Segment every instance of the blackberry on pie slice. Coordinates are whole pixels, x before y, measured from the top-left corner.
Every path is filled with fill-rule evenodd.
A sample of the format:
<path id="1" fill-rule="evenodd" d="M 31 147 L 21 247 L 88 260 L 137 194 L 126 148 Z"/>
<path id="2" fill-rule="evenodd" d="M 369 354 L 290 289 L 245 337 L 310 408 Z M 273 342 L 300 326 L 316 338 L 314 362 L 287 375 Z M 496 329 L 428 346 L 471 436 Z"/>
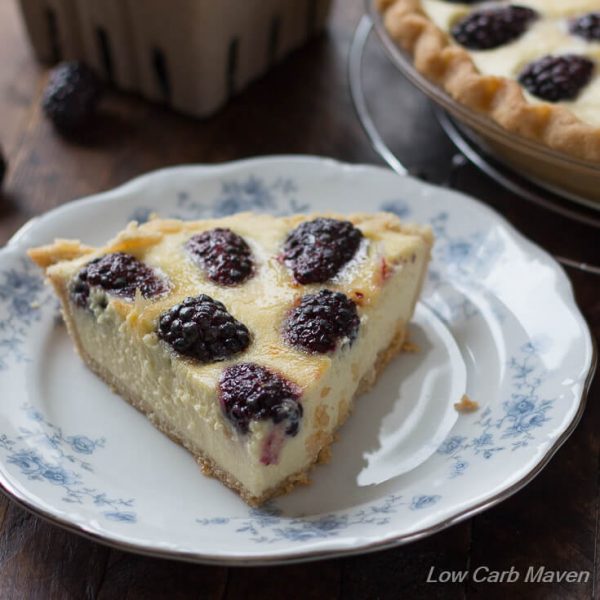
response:
<path id="1" fill-rule="evenodd" d="M 432 243 L 431 230 L 403 224 L 396 216 L 385 213 L 351 215 L 299 215 L 283 218 L 245 213 L 220 219 L 189 222 L 154 219 L 143 225 L 132 224 L 101 248 L 86 247 L 76 241 L 57 240 L 53 245 L 31 249 L 29 255 L 45 272 L 60 299 L 67 328 L 85 364 L 135 407 L 149 416 L 153 424 L 192 453 L 206 474 L 216 477 L 255 506 L 307 479 L 307 472 L 333 440 L 334 432 L 348 416 L 354 396 L 367 389 L 402 346 L 427 267 Z"/>

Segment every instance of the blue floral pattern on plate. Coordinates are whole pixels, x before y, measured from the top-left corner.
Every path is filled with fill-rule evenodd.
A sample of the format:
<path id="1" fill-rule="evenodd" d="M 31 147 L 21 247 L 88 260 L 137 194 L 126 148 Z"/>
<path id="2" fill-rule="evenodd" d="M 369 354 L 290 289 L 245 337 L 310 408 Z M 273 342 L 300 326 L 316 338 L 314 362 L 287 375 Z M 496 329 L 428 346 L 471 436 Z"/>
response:
<path id="1" fill-rule="evenodd" d="M 520 348 L 521 356 L 511 358 L 507 364 L 512 374 L 513 388 L 510 399 L 502 403 L 502 411 L 496 413 L 489 407 L 484 408 L 474 424 L 477 428 L 477 434 L 469 437 L 451 434 L 438 449 L 438 454 L 446 456 L 452 460 L 451 477 L 463 475 L 470 464 L 464 458 L 465 452 L 469 451 L 472 461 L 475 456 L 488 460 L 500 453 L 509 450 L 514 451 L 528 446 L 535 439 L 534 430 L 540 428 L 551 419 L 551 410 L 555 403 L 556 398 L 546 398 L 540 395 L 540 390 L 545 378 L 545 373 L 539 364 L 539 346 L 532 342 L 528 342 Z"/>
<path id="2" fill-rule="evenodd" d="M 44 285 L 43 279 L 37 270 L 29 260 L 24 258 L 19 261 L 18 266 L 11 266 L 7 269 L 0 271 L 0 306 L 2 310 L 0 322 L 0 371 L 8 368 L 11 360 L 21 362 L 30 359 L 23 350 L 23 345 L 32 324 L 40 320 L 40 308 L 46 301 L 51 301 L 49 291 Z"/>
<path id="3" fill-rule="evenodd" d="M 170 213 L 169 217 L 177 219 L 188 220 L 225 217 L 242 211 L 268 212 L 276 216 L 280 216 L 309 211 L 309 205 L 299 201 L 296 194 L 298 190 L 296 182 L 290 177 L 278 177 L 270 182 L 256 175 L 251 175 L 241 180 L 232 178 L 221 181 L 221 190 L 217 197 L 208 203 L 204 198 L 187 191 L 180 190 L 176 196 L 176 210 Z M 128 221 L 134 220 L 140 223 L 146 222 L 153 213 L 152 209 L 144 206 L 139 206 L 128 217 Z"/>
<path id="4" fill-rule="evenodd" d="M 197 519 L 197 523 L 204 526 L 225 525 L 233 525 L 236 532 L 246 534 L 255 543 L 270 543 L 283 541 L 298 542 L 314 539 L 335 537 L 349 528 L 361 525 L 381 527 L 390 524 L 390 515 L 395 514 L 401 506 L 406 506 L 410 510 L 420 510 L 433 505 L 440 499 L 439 495 L 422 495 L 413 497 L 410 502 L 404 500 L 403 495 L 389 494 L 380 501 L 370 504 L 355 511 L 346 513 L 333 513 L 312 517 L 289 518 L 283 515 L 281 509 L 272 502 L 258 509 L 250 509 L 248 518 L 228 518 L 220 517 L 204 519 Z"/>
<path id="5" fill-rule="evenodd" d="M 4 452 L 6 462 L 19 470 L 27 479 L 63 488 L 64 492 L 62 499 L 65 503 L 78 504 L 91 503 L 99 508 L 105 518 L 126 523 L 135 523 L 137 514 L 132 510 L 134 499 L 114 498 L 99 490 L 86 484 L 85 474 L 95 472 L 90 462 L 92 454 L 106 445 L 106 438 L 92 439 L 84 435 L 65 435 L 62 429 L 46 420 L 44 416 L 30 405 L 23 405 L 22 410 L 29 421 L 29 425 L 20 427 L 19 435 L 12 439 L 5 434 L 0 434 L 0 449 Z"/>

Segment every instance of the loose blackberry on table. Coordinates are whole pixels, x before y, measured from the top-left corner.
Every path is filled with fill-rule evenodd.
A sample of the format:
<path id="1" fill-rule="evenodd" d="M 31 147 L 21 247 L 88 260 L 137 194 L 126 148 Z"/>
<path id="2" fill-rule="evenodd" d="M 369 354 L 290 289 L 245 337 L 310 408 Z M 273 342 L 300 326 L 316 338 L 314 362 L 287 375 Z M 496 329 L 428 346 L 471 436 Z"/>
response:
<path id="1" fill-rule="evenodd" d="M 343 266 L 353 258 L 363 238 L 362 232 L 350 222 L 328 218 L 319 217 L 313 220 L 302 223 L 289 234 L 284 244 L 283 259 L 286 265 L 291 269 L 295 279 L 301 284 L 316 283 L 324 283 L 336 275 Z"/>
<path id="2" fill-rule="evenodd" d="M 250 247 L 242 237 L 227 228 L 216 228 L 191 237 L 185 245 L 187 250 L 206 272 L 208 278 L 215 283 L 226 286 L 235 285 L 243 282 L 251 276 L 253 271 L 253 261 Z"/>
<path id="3" fill-rule="evenodd" d="M 88 122 L 95 112 L 97 105 L 102 93 L 102 86 L 100 81 L 93 70 L 83 63 L 75 61 L 63 62 L 51 71 L 48 83 L 44 92 L 42 102 L 43 111 L 58 129 L 70 133 L 75 132 Z"/>
<path id="4" fill-rule="evenodd" d="M 334 351 L 342 338 L 347 338 L 351 341 L 355 340 L 360 322 L 355 303 L 342 293 L 325 289 L 315 294 L 305 295 L 297 306 L 290 312 L 283 326 L 283 338 L 292 345 L 313 353 L 326 353 Z"/>
<path id="5" fill-rule="evenodd" d="M 138 288 L 144 298 L 151 298 L 165 293 L 168 289 L 168 282 L 153 269 L 129 254 L 118 252 L 105 255 L 91 261 L 80 270 L 71 283 L 70 292 L 71 297 L 75 304 L 81 307 L 87 307 L 90 292 L 92 287 L 97 287 L 115 296 L 127 299 L 133 299 Z"/>
<path id="6" fill-rule="evenodd" d="M 250 343 L 250 334 L 246 326 L 231 315 L 223 304 L 206 295 L 202 294 L 195 297 L 189 297 L 179 304 L 174 306 L 159 317 L 157 333 L 159 337 L 172 347 L 178 354 L 191 358 L 203 363 L 219 361 L 229 358 L 246 349 Z"/>
<path id="7" fill-rule="evenodd" d="M 227 417 L 240 433 L 248 433 L 250 422 L 254 420 L 271 420 L 276 424 L 286 422 L 285 434 L 295 436 L 299 429 L 299 425 L 303 412 L 302 405 L 298 402 L 301 394 L 299 387 L 270 369 L 254 363 L 237 363 L 224 370 L 219 383 L 219 390 L 220 402 Z"/>

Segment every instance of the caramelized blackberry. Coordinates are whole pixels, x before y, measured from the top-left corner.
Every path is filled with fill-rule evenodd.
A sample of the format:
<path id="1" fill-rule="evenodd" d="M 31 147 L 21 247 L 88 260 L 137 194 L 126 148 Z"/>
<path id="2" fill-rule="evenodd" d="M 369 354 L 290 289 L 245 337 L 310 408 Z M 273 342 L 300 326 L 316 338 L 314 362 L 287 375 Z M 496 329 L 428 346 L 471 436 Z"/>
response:
<path id="1" fill-rule="evenodd" d="M 250 335 L 246 326 L 234 318 L 227 310 L 223 304 L 206 295 L 202 294 L 196 297 L 190 297 L 170 309 L 159 317 L 157 336 L 167 343 L 179 354 L 196 360 L 203 363 L 225 360 L 246 349 L 250 343 Z"/>
<path id="2" fill-rule="evenodd" d="M 239 363 L 228 367 L 222 374 L 219 385 L 220 403 L 226 415 L 240 433 L 248 433 L 250 422 L 254 420 L 271 420 L 276 424 L 285 422 L 285 433 L 293 437 L 297 434 L 303 411 L 302 406 L 299 402 L 300 388 L 280 375 L 264 367 L 254 363 Z"/>
<path id="3" fill-rule="evenodd" d="M 589 83 L 595 66 L 593 61 L 581 55 L 568 54 L 556 56 L 548 55 L 527 65 L 519 77 L 519 82 L 534 96 L 550 102 L 556 102 L 564 100 L 572 100 L 578 96 L 582 88 Z"/>
<path id="4" fill-rule="evenodd" d="M 310 294 L 303 297 L 299 305 L 291 311 L 283 326 L 283 337 L 292 345 L 314 353 L 326 353 L 334 351 L 342 338 L 355 339 L 360 322 L 355 303 L 342 293 L 322 290 L 316 294 Z"/>
<path id="5" fill-rule="evenodd" d="M 75 304 L 81 307 L 87 307 L 91 287 L 98 287 L 110 294 L 121 298 L 134 299 L 137 288 L 145 298 L 151 298 L 165 293 L 168 289 L 167 282 L 150 267 L 129 254 L 119 252 L 105 255 L 93 260 L 80 270 L 71 283 L 70 290 L 71 297 Z"/>
<path id="6" fill-rule="evenodd" d="M 477 50 L 484 50 L 496 48 L 507 44 L 519 38 L 527 29 L 530 23 L 537 18 L 538 13 L 530 8 L 514 5 L 504 7 L 484 8 L 472 12 L 457 23 L 452 29 L 452 34 L 458 43 L 467 48 Z"/>
<path id="7" fill-rule="evenodd" d="M 283 259 L 286 265 L 291 269 L 296 280 L 301 284 L 314 283 L 323 283 L 334 277 L 343 266 L 353 258 L 363 237 L 361 231 L 348 221 L 344 221 L 328 218 L 318 218 L 301 224 L 288 235 L 284 245 Z"/>
<path id="8" fill-rule="evenodd" d="M 569 30 L 572 34 L 591 42 L 600 42 L 600 11 L 596 12 L 591 12 L 570 21 L 569 26 Z"/>
<path id="9" fill-rule="evenodd" d="M 253 267 L 252 253 L 249 246 L 243 238 L 229 229 L 225 228 L 216 228 L 191 237 L 186 246 L 187 250 L 206 272 L 208 278 L 215 283 L 226 286 L 234 285 L 242 283 L 252 275 Z"/>

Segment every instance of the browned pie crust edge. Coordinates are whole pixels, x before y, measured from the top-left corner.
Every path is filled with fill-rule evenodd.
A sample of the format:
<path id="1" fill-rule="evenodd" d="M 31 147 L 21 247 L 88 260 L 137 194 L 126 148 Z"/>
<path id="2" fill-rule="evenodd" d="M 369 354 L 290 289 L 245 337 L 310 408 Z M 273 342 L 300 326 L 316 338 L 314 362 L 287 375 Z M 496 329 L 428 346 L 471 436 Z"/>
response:
<path id="1" fill-rule="evenodd" d="M 423 9 L 421 0 L 377 0 L 378 9 L 382 12 L 384 25 L 392 39 L 411 55 L 417 70 L 446 91 L 454 100 L 471 109 L 487 116 L 508 131 L 543 144 L 552 149 L 586 161 L 600 162 L 600 128 L 587 124 L 578 118 L 566 107 L 549 103 L 533 104 L 527 100 L 519 83 L 512 79 L 482 74 L 477 68 L 468 51 L 452 42 L 449 35 L 432 22 Z"/>

